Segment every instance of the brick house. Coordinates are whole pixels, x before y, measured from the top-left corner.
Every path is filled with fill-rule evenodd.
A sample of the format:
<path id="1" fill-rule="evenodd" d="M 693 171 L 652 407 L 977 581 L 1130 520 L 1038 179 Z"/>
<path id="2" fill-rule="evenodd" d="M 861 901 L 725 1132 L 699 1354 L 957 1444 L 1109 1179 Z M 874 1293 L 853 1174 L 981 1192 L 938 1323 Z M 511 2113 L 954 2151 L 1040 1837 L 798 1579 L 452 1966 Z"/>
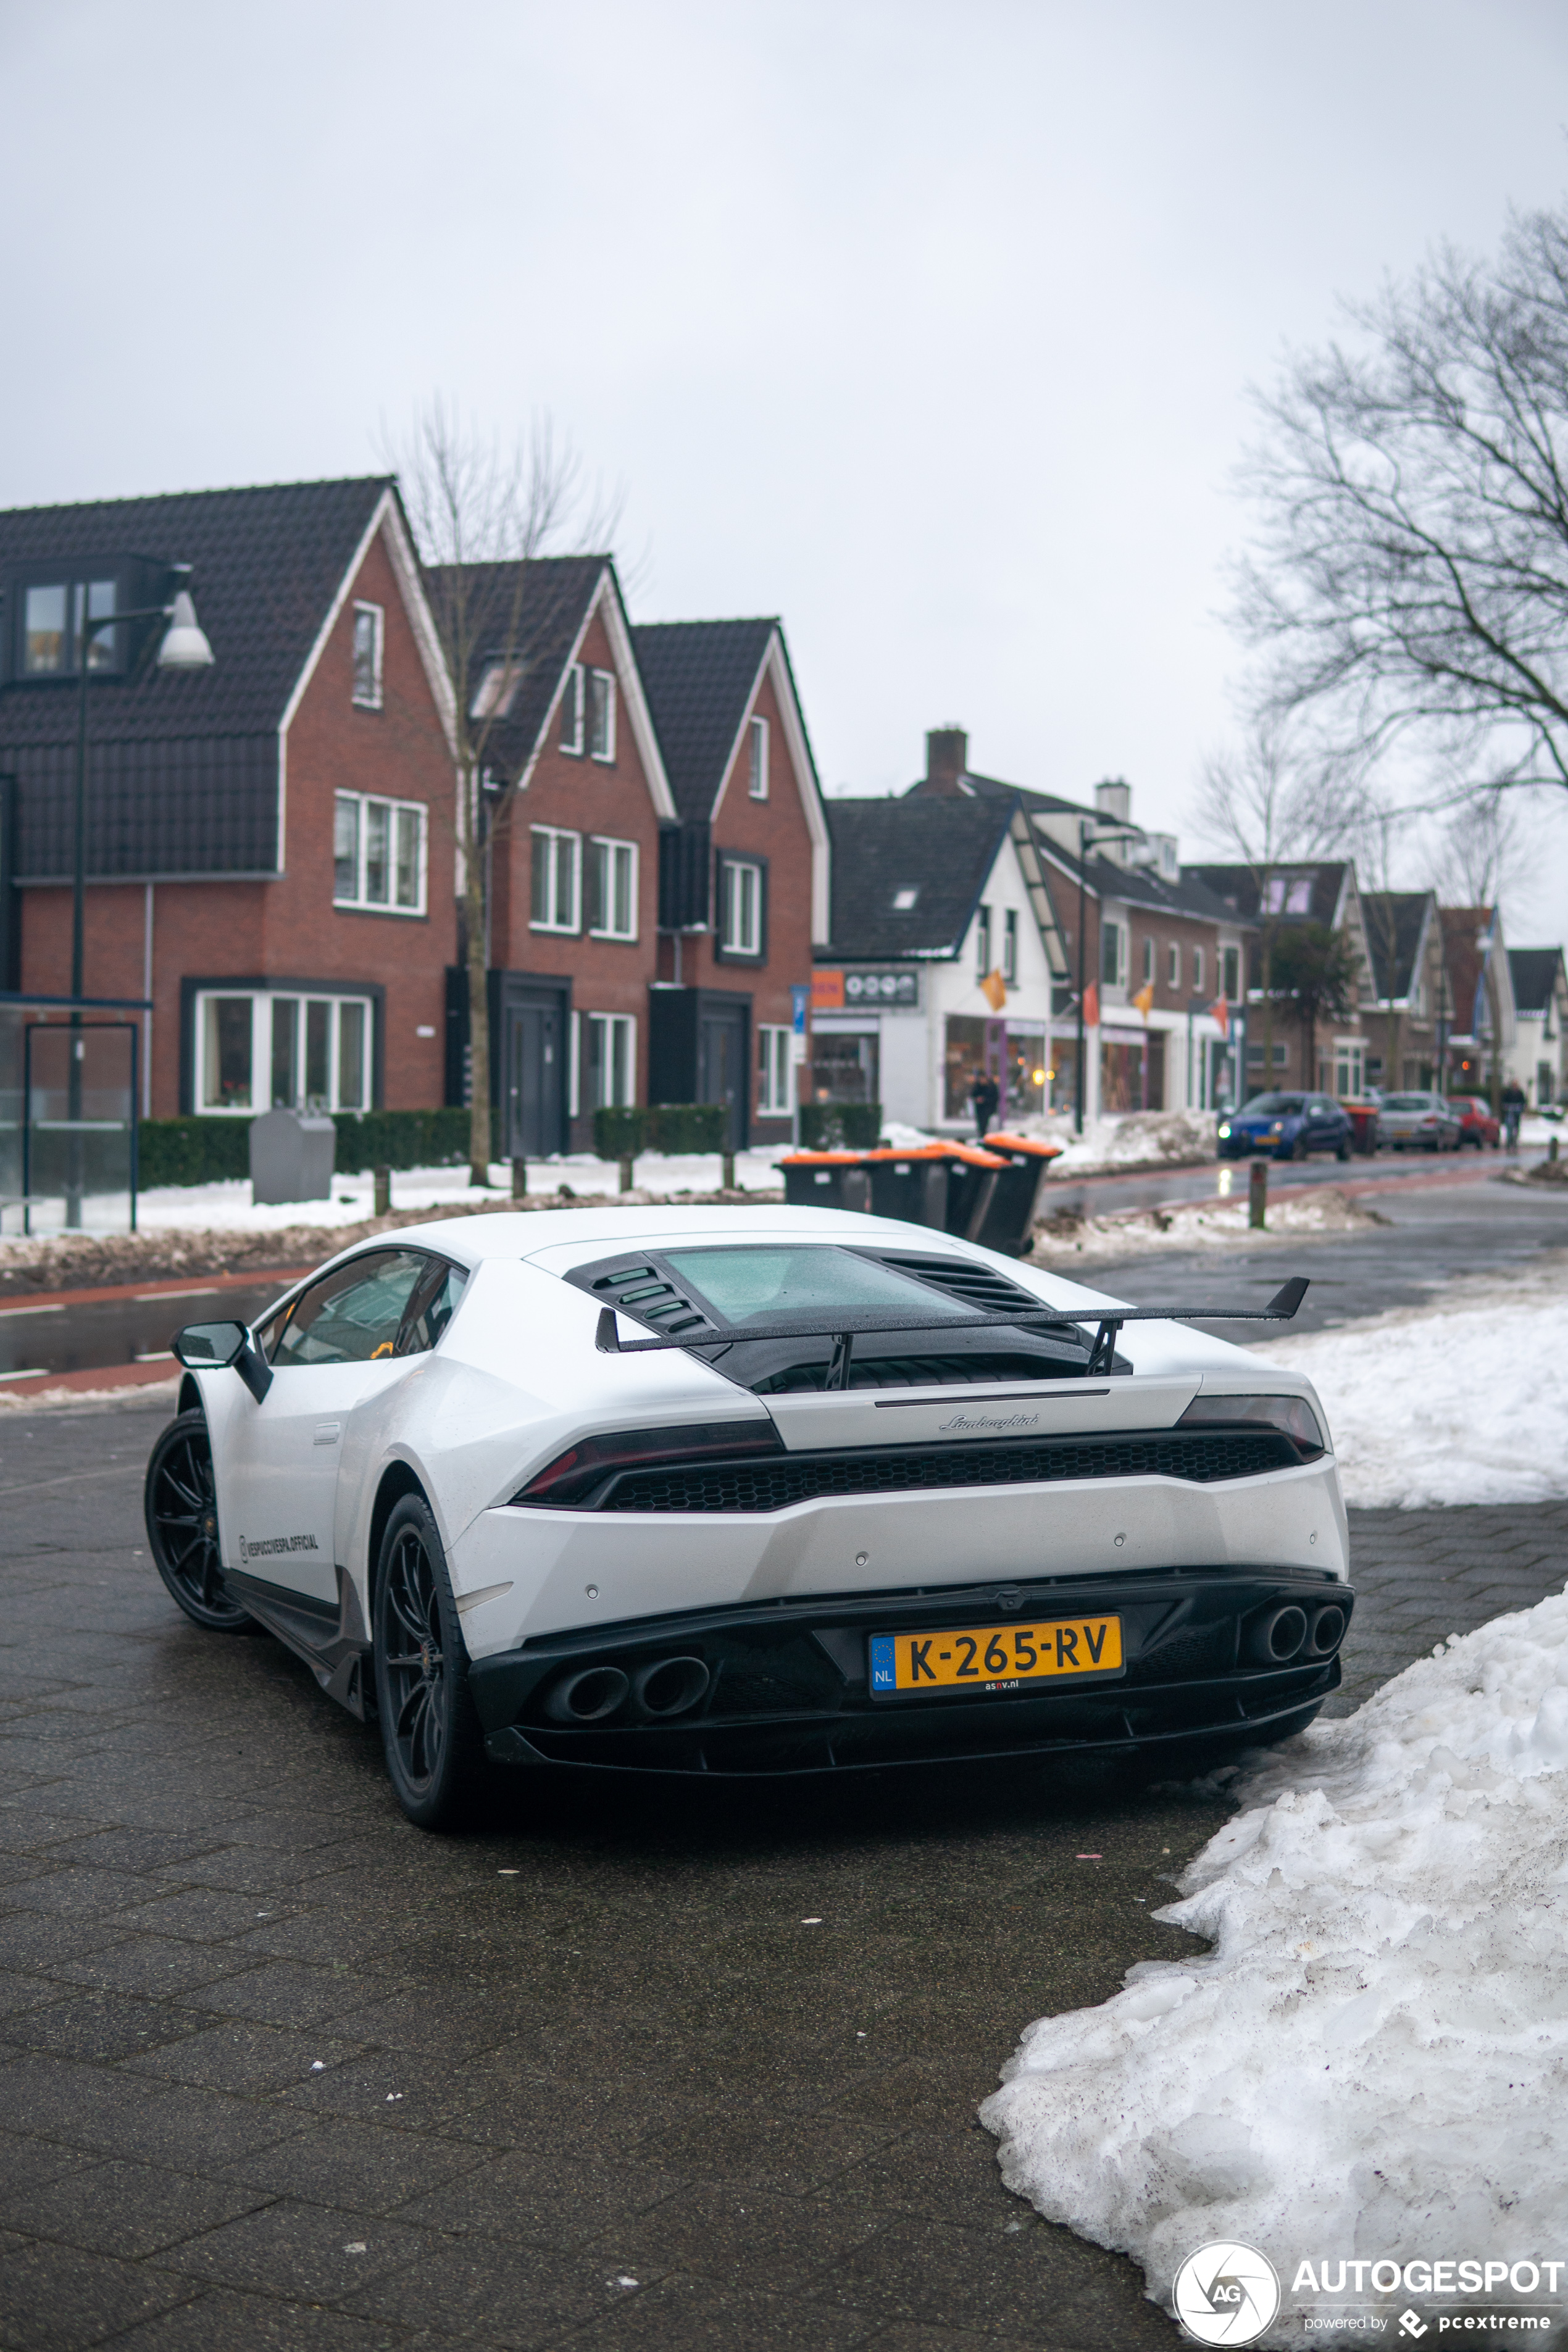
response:
<path id="1" fill-rule="evenodd" d="M 649 983 L 656 976 L 660 833 L 676 823 L 676 809 L 613 562 L 605 556 L 582 556 L 489 567 L 475 608 L 504 618 L 502 649 L 472 662 L 471 700 L 492 723 L 484 747 L 487 768 L 517 788 L 489 843 L 489 942 L 492 1089 L 499 1116 L 493 1147 L 500 1157 L 533 1157 L 591 1147 L 594 1111 L 647 1100 Z M 446 1099 L 465 1099 L 467 971 L 451 973 Z"/>
<path id="2" fill-rule="evenodd" d="M 1441 925 L 1436 895 L 1429 891 L 1363 891 L 1361 903 L 1373 985 L 1363 996 L 1360 1013 L 1367 1041 L 1364 1060 L 1364 1083 L 1387 1090 L 1429 1091 L 1439 1083 L 1443 1049 L 1442 1024 L 1446 1007 Z"/>
<path id="3" fill-rule="evenodd" d="M 647 625 L 633 631 L 636 649 L 673 794 L 676 822 L 666 833 L 660 879 L 658 961 L 648 1002 L 649 1101 L 724 1101 L 730 1106 L 730 1142 L 763 1148 L 788 1140 L 795 1103 L 791 1053 L 792 989 L 811 984 L 814 949 L 826 941 L 829 928 L 830 844 L 822 795 L 781 624 L 762 618 Z"/>
<path id="4" fill-rule="evenodd" d="M 1446 1048 L 1447 1092 L 1488 1096 L 1495 1071 L 1500 1083 L 1516 1052 L 1516 1022 L 1510 961 L 1504 939 L 1500 908 L 1494 905 L 1439 908 L 1438 915 L 1442 940 L 1443 997 L 1438 1010 Z"/>
<path id="5" fill-rule="evenodd" d="M 1314 1089 L 1343 1098 L 1354 1098 L 1383 1067 L 1384 1042 L 1372 1008 L 1379 1003 L 1379 989 L 1356 870 L 1350 859 L 1284 862 L 1263 874 L 1247 865 L 1201 864 L 1190 869 L 1216 898 L 1248 923 L 1253 932 L 1247 973 L 1248 1024 L 1248 1092 L 1285 1087 Z M 1354 1002 L 1346 1013 L 1317 1024 L 1312 1050 L 1315 1067 L 1303 1067 L 1307 1038 L 1289 999 L 1276 992 L 1271 1010 L 1264 1004 L 1261 983 L 1263 936 L 1310 922 L 1344 934 L 1350 944 L 1357 973 Z"/>
<path id="6" fill-rule="evenodd" d="M 143 1056 L 143 1115 L 249 1116 L 274 1104 L 345 1108 L 428 1106 L 441 1099 L 445 971 L 454 959 L 449 693 L 395 485 L 373 478 L 18 510 L 0 514 L 0 900 L 9 908 L 1 988 L 57 995 L 69 987 L 74 763 L 80 684 L 79 618 L 163 604 L 186 577 L 216 660 L 206 671 L 173 675 L 153 667 L 162 622 L 127 622 L 99 639 L 89 669 L 84 992 L 90 996 L 151 1000 Z"/>

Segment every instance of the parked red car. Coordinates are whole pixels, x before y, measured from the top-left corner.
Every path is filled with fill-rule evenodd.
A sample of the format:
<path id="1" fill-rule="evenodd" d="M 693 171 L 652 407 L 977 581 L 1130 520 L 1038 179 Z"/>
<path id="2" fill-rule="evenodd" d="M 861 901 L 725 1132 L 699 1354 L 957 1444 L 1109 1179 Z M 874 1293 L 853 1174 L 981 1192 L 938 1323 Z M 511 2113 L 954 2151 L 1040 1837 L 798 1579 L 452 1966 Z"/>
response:
<path id="1" fill-rule="evenodd" d="M 1500 1122 L 1492 1114 L 1489 1105 L 1484 1098 L 1473 1097 L 1451 1097 L 1450 1100 L 1453 1108 L 1461 1117 L 1460 1146 L 1472 1145 L 1479 1150 L 1485 1146 L 1500 1149 L 1501 1133 Z"/>

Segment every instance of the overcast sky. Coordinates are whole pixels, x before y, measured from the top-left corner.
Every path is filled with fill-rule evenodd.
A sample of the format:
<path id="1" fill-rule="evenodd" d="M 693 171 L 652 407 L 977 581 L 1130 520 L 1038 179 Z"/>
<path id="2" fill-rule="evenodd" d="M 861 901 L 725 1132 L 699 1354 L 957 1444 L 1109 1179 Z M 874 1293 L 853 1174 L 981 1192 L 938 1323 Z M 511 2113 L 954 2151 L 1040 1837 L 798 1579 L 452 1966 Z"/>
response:
<path id="1" fill-rule="evenodd" d="M 962 722 L 980 770 L 1072 795 L 1121 772 L 1144 821 L 1184 830 L 1197 761 L 1230 726 L 1223 561 L 1244 526 L 1231 480 L 1247 429 L 1247 384 L 1269 377 L 1282 347 L 1331 331 L 1336 295 L 1366 293 L 1443 237 L 1490 248 L 1509 206 L 1555 203 L 1568 185 L 1568 13 L 1557 0 L 1302 0 L 1293 8 L 1192 0 L 706 5 L 703 0 L 476 0 L 439 8 L 396 0 L 268 0 L 267 6 L 0 0 L 0 135 L 7 163 L 0 424 L 0 505 L 371 471 L 379 435 L 437 389 L 505 434 L 543 409 L 627 499 L 622 535 L 637 619 L 780 613 L 826 787 L 885 792 L 919 773 L 927 726 Z"/>

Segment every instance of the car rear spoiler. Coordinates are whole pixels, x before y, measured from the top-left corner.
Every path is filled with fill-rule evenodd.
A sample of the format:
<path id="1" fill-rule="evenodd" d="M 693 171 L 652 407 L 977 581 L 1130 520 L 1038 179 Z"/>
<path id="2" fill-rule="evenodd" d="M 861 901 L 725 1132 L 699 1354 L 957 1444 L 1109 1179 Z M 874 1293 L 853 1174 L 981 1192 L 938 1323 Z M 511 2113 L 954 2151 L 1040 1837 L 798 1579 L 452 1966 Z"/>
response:
<path id="1" fill-rule="evenodd" d="M 1117 1339 L 1125 1323 L 1150 1321 L 1287 1321 L 1294 1318 L 1309 1288 L 1309 1278 L 1293 1276 L 1262 1308 L 1230 1306 L 1133 1308 L 1064 1313 L 1046 1306 L 931 1321 L 914 1313 L 865 1313 L 849 1324 L 841 1317 L 829 1323 L 814 1320 L 773 1323 L 759 1331 L 713 1328 L 683 1338 L 662 1336 L 623 1343 L 619 1336 L 616 1308 L 602 1308 L 595 1344 L 607 1354 L 637 1353 L 729 1345 L 746 1339 L 830 1339 L 836 1343 L 828 1386 L 847 1386 L 855 1338 L 892 1331 L 951 1331 L 1045 1324 L 1049 1328 L 1067 1329 L 1096 1325 L 1084 1377 L 1108 1372 L 1112 1367 Z"/>

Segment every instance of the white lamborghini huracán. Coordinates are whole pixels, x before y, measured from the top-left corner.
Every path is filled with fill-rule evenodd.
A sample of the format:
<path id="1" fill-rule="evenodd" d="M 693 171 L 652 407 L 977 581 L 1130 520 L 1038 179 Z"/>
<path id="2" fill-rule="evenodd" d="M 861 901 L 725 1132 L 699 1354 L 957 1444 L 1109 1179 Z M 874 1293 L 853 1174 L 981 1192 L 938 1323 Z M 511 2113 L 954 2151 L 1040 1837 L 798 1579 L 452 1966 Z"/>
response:
<path id="1" fill-rule="evenodd" d="M 934 1230 L 861 1214 L 765 1206 L 482 1215 L 416 1225 L 347 1251 L 294 1286 L 258 1324 L 196 1323 L 179 1334 L 180 1410 L 152 1452 L 145 1496 L 153 1554 L 174 1600 L 202 1627 L 271 1631 L 309 1664 L 330 1696 L 378 1724 L 397 1798 L 421 1826 L 450 1823 L 489 1765 L 773 1775 L 1082 1749 L 1179 1756 L 1279 1738 L 1306 1725 L 1340 1680 L 1338 1654 L 1351 1614 L 1345 1516 L 1325 1420 L 1311 1386 L 1190 1323 L 1289 1318 L 1307 1286 L 1294 1282 L 1267 1307 L 1141 1310 Z"/>

